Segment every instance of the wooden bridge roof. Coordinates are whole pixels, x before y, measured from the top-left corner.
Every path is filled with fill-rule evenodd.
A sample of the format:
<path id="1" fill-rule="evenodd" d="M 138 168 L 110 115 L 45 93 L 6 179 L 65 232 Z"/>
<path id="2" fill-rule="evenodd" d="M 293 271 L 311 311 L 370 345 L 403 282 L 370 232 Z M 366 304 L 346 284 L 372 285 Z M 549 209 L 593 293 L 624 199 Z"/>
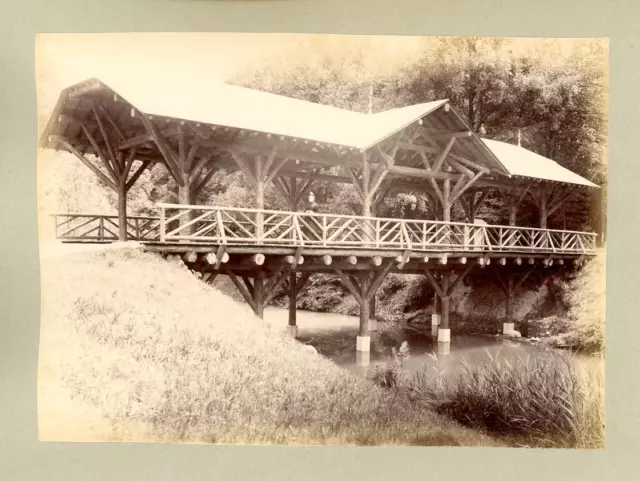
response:
<path id="1" fill-rule="evenodd" d="M 487 139 L 483 139 L 484 142 L 508 170 L 515 179 L 520 177 L 545 180 L 555 182 L 580 185 L 590 187 L 598 188 L 597 185 L 550 159 L 522 147 L 499 141 Z"/>
<path id="2" fill-rule="evenodd" d="M 118 151 L 136 146 L 136 159 L 145 162 L 164 162 L 163 154 L 153 142 L 148 128 L 156 129 L 176 152 L 179 147 L 177 137 L 188 131 L 194 146 L 229 152 L 233 149 L 241 152 L 268 154 L 277 144 L 279 157 L 285 158 L 283 173 L 301 172 L 315 166 L 349 166 L 359 162 L 359 153 L 382 148 L 395 156 L 395 164 L 390 171 L 390 178 L 403 177 L 418 181 L 452 175 L 431 170 L 427 156 L 431 156 L 431 163 L 442 165 L 442 159 L 435 160 L 444 151 L 449 152 L 450 164 L 463 163 L 485 171 L 484 181 L 489 185 L 514 177 L 509 183 L 517 184 L 529 178 L 593 187 L 594 184 L 554 162 L 527 150 L 477 136 L 445 99 L 369 114 L 360 113 L 256 90 L 223 84 L 207 86 L 188 79 L 176 86 L 165 79 L 135 78 L 121 85 L 117 80 L 108 84 L 94 77 L 63 90 L 40 140 L 41 147 L 97 155 L 96 147 L 105 151 L 107 146 L 95 141 L 105 136 L 119 140 Z M 235 165 L 233 161 L 223 159 L 216 165 Z M 458 164 L 457 171 L 464 172 L 465 167 Z M 98 123 L 98 112 L 105 120 Z M 384 152 L 375 152 L 379 158 Z"/>
<path id="3" fill-rule="evenodd" d="M 366 114 L 232 85 L 213 85 L 203 94 L 201 85 L 163 85 L 161 79 L 145 82 L 135 82 L 122 85 L 112 81 L 108 86 L 100 80 L 93 78 L 69 87 L 62 92 L 40 142 L 42 148 L 64 149 L 57 137 L 62 136 L 72 142 L 81 152 L 93 154 L 94 149 L 82 133 L 82 122 L 90 121 L 92 104 L 101 106 L 123 133 L 132 135 L 145 131 L 142 122 L 133 112 L 147 114 L 159 127 L 187 123 L 199 129 L 220 127 L 250 134 L 262 134 L 300 140 L 310 144 L 309 154 L 318 153 L 312 147 L 339 147 L 361 152 L 376 146 L 416 121 L 436 133 L 469 133 L 468 137 L 460 138 L 451 149 L 452 154 L 472 159 L 499 175 L 508 175 L 507 170 L 477 136 L 471 133 L 462 119 L 449 105 L 446 99 L 393 109 L 374 114 Z M 443 150 L 447 139 L 437 139 Z M 107 130 L 115 129 L 114 125 L 108 125 Z M 97 126 L 89 126 L 90 130 L 97 130 Z"/>

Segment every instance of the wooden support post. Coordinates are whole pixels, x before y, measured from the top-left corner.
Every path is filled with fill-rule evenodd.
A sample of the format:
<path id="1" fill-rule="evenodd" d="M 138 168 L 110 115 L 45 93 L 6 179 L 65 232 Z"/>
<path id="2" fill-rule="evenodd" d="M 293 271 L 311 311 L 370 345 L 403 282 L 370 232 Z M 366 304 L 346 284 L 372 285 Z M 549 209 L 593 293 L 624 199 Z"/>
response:
<path id="1" fill-rule="evenodd" d="M 288 278 L 288 282 L 286 290 L 289 300 L 289 304 L 287 332 L 289 336 L 294 338 L 297 337 L 298 328 L 297 325 L 297 296 L 308 280 L 310 276 L 309 272 L 302 273 L 298 279 L 296 272 L 292 271 L 286 272 L 282 276 Z"/>
<path id="2" fill-rule="evenodd" d="M 449 296 L 445 295 L 442 299 L 442 318 L 441 323 L 442 329 L 449 329 L 449 317 L 450 303 Z M 442 276 L 442 293 L 449 293 L 450 283 L 450 278 L 448 273 Z"/>
<path id="3" fill-rule="evenodd" d="M 450 198 L 450 179 L 448 178 L 444 180 L 443 189 L 443 198 L 444 202 L 442 204 L 442 220 L 445 222 L 451 222 L 451 206 L 449 196 Z"/>
<path id="4" fill-rule="evenodd" d="M 542 184 L 540 192 L 539 205 L 539 216 L 540 228 L 545 229 L 547 228 L 547 216 L 548 218 L 547 206 L 548 196 L 546 184 Z"/>
<path id="5" fill-rule="evenodd" d="M 362 302 L 360 304 L 360 314 L 359 337 L 369 337 L 370 305 L 370 297 L 367 296 L 367 292 L 371 282 L 370 278 L 368 276 L 368 272 L 360 278 L 360 289 L 362 298 Z"/>
<path id="6" fill-rule="evenodd" d="M 502 328 L 502 333 L 505 335 L 511 335 L 515 332 L 514 309 L 514 297 L 516 292 L 534 270 L 535 266 L 520 275 L 518 279 L 515 278 L 519 275 L 512 272 L 507 272 L 504 274 L 505 278 L 498 268 L 495 268 L 494 271 L 505 295 L 505 316 Z M 523 324 L 521 336 L 522 335 L 526 337 L 528 329 L 526 321 Z"/>
<path id="7" fill-rule="evenodd" d="M 119 236 L 119 240 L 123 242 L 127 240 L 127 199 L 126 180 L 124 176 L 121 176 L 118 180 L 118 187 L 117 191 L 118 203 L 118 216 Z"/>
<path id="8" fill-rule="evenodd" d="M 264 189 L 265 185 L 262 160 L 260 156 L 256 156 L 255 161 L 255 176 L 256 180 L 255 189 L 256 187 L 255 195 L 256 209 L 260 210 L 264 210 Z M 256 235 L 258 244 L 262 244 L 262 239 L 264 235 L 264 215 L 261 211 L 256 214 Z"/>
<path id="9" fill-rule="evenodd" d="M 370 272 L 364 272 L 360 274 L 358 279 L 352 279 L 345 274 L 342 270 L 336 269 L 335 271 L 349 291 L 356 299 L 360 308 L 360 322 L 356 346 L 358 352 L 370 352 L 370 331 L 371 309 L 371 301 L 377 291 L 395 263 L 393 259 L 389 259 L 384 266 L 371 277 Z"/>
<path id="10" fill-rule="evenodd" d="M 291 337 L 295 338 L 297 334 L 296 315 L 297 287 L 296 285 L 297 281 L 297 274 L 294 272 L 289 272 L 289 279 L 288 292 L 289 298 L 288 327 L 287 331 L 291 336 Z"/>
<path id="11" fill-rule="evenodd" d="M 264 290 L 264 281 L 265 275 L 264 271 L 258 271 L 254 279 L 254 283 L 253 287 L 254 293 L 254 300 L 256 308 L 256 314 L 260 319 L 264 319 L 264 309 L 265 305 Z"/>
<path id="12" fill-rule="evenodd" d="M 449 316 L 450 312 L 450 298 L 456 286 L 464 279 L 474 266 L 474 263 L 469 263 L 463 272 L 459 274 L 456 278 L 452 280 L 453 272 L 451 271 L 443 273 L 438 281 L 434 275 L 428 270 L 424 271 L 428 281 L 430 283 L 440 300 L 440 326 L 438 330 L 438 342 L 443 343 L 450 343 L 450 337 Z"/>

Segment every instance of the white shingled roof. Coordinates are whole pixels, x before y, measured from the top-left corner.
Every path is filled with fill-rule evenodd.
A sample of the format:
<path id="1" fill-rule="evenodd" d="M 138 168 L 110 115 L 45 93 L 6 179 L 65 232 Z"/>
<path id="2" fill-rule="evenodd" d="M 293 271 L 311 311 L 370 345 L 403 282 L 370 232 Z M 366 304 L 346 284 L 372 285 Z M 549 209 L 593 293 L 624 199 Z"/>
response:
<path id="1" fill-rule="evenodd" d="M 193 89 L 182 83 L 179 88 L 157 84 L 160 80 L 150 83 L 125 82 L 121 86 L 107 80 L 106 85 L 135 107 L 144 113 L 274 134 L 362 149 L 369 147 L 445 104 L 448 100 L 439 100 L 386 111 L 374 114 L 366 114 L 228 84 L 213 84 L 204 89 L 194 81 Z"/>
<path id="2" fill-rule="evenodd" d="M 544 180 L 581 185 L 592 187 L 598 187 L 597 185 L 552 160 L 519 146 L 499 141 L 487 139 L 481 139 L 513 176 L 519 176 Z"/>

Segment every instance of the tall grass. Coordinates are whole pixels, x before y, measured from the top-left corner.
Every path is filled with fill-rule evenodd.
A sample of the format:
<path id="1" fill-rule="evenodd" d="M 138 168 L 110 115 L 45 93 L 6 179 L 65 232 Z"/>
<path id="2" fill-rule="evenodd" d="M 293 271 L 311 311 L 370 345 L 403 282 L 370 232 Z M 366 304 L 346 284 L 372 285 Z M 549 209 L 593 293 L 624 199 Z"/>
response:
<path id="1" fill-rule="evenodd" d="M 509 437 L 514 444 L 542 447 L 602 448 L 604 443 L 602 358 L 595 358 L 578 364 L 567 355 L 556 354 L 551 356 L 520 358 L 512 363 L 494 358 L 489 363 L 478 366 L 467 366 L 456 377 L 450 378 L 441 371 L 437 373 L 424 369 L 415 373 L 409 383 L 409 388 L 426 405 L 466 426 L 503 437 Z"/>

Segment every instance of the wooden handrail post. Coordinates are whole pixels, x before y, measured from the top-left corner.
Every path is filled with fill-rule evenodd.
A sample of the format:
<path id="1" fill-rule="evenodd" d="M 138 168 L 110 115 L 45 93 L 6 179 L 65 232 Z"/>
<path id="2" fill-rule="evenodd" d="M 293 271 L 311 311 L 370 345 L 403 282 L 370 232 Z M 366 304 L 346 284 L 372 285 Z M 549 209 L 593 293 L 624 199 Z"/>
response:
<path id="1" fill-rule="evenodd" d="M 322 220 L 322 243 L 323 247 L 326 247 L 327 239 L 327 220 L 326 215 L 323 215 Z"/>
<path id="2" fill-rule="evenodd" d="M 160 210 L 160 215 L 159 232 L 160 242 L 163 243 L 167 240 L 165 239 L 166 233 L 166 216 L 165 207 L 161 205 Z"/>
<path id="3" fill-rule="evenodd" d="M 100 241 L 104 241 L 104 217 L 101 216 L 99 219 L 99 237 Z"/>
<path id="4" fill-rule="evenodd" d="M 264 233 L 264 213 L 261 211 L 257 212 L 256 213 L 255 221 L 256 225 L 256 232 L 255 232 L 257 244 L 262 244 Z"/>

